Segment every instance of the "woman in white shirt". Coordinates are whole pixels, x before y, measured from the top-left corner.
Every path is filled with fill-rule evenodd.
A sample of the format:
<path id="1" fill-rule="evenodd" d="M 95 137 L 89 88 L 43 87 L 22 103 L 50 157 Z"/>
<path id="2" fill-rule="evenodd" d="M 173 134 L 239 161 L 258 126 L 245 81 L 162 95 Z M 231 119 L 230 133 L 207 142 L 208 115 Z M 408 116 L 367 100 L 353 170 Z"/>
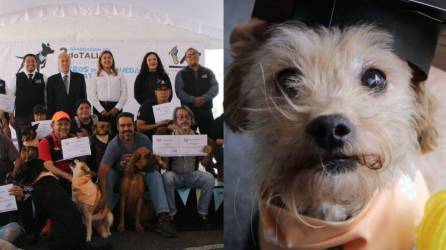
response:
<path id="1" fill-rule="evenodd" d="M 98 62 L 98 70 L 92 77 L 89 87 L 88 95 L 90 100 L 93 105 L 94 113 L 101 116 L 105 116 L 110 119 L 112 128 L 112 133 L 116 134 L 116 117 L 122 110 L 127 100 L 127 84 L 124 75 L 116 70 L 113 56 L 111 52 L 106 50 L 100 54 Z"/>

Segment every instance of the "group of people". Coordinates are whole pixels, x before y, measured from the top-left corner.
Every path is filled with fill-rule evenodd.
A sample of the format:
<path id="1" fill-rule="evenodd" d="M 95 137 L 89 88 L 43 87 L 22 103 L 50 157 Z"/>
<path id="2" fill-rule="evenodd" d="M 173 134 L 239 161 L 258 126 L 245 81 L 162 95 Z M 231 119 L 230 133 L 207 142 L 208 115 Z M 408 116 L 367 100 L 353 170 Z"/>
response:
<path id="1" fill-rule="evenodd" d="M 44 167 L 58 177 L 61 184 L 70 195 L 72 175 L 70 165 L 73 159 L 63 159 L 61 140 L 72 137 L 89 137 L 92 155 L 79 158 L 98 173 L 98 184 L 102 193 L 97 212 L 106 205 L 113 209 L 118 200 L 116 196 L 122 171 L 132 154 L 140 147 L 152 148 L 152 135 L 157 134 L 190 135 L 199 133 L 208 135 L 208 144 L 203 149 L 205 157 L 162 157 L 154 155 L 152 165 L 144 175 L 145 182 L 158 218 L 157 231 L 167 237 L 175 237 L 177 233 L 170 222 L 176 213 L 175 202 L 175 190 L 181 187 L 200 188 L 201 192 L 197 211 L 201 222 L 207 223 L 208 210 L 213 193 L 216 174 L 212 167 L 218 168 L 219 180 L 223 178 L 223 159 L 222 155 L 223 139 L 223 122 L 221 117 L 214 120 L 212 113 L 212 100 L 218 93 L 218 84 L 212 71 L 199 64 L 200 53 L 195 48 L 189 48 L 185 55 L 188 66 L 178 72 L 175 79 L 175 91 L 182 104 L 174 110 L 171 120 L 155 122 L 153 106 L 172 101 L 172 85 L 159 57 L 155 52 L 149 52 L 144 56 L 140 72 L 135 80 L 134 97 L 140 105 L 136 120 L 133 114 L 122 110 L 128 98 L 126 78 L 116 69 L 113 54 L 109 51 L 103 51 L 99 57 L 97 71 L 87 85 L 83 75 L 70 70 L 71 63 L 70 56 L 64 52 L 58 55 L 59 73 L 47 78 L 37 70 L 36 57 L 32 54 L 25 55 L 23 59 L 24 70 L 17 75 L 9 90 L 6 84 L 0 80 L 0 92 L 15 96 L 15 112 L 7 114 L 0 112 L 0 142 L 0 161 L 8 167 L 0 173 L 15 175 L 30 155 L 33 147 L 37 149 L 37 157 L 44 161 Z M 28 136 L 32 121 L 39 121 L 51 119 L 52 134 L 38 140 Z M 16 131 L 20 154 L 15 149 L 11 141 L 8 122 Z M 210 171 L 197 170 L 200 163 Z"/>

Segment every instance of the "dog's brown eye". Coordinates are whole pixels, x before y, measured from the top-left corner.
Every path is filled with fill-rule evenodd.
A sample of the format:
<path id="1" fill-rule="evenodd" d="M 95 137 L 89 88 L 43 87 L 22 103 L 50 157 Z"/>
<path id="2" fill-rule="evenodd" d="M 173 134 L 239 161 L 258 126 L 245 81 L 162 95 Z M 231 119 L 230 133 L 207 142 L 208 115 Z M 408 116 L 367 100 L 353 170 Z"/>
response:
<path id="1" fill-rule="evenodd" d="M 302 75 L 301 71 L 295 68 L 288 68 L 283 70 L 276 74 L 275 81 L 276 79 L 276 85 L 281 93 L 285 94 L 286 95 L 290 98 L 295 98 L 298 94 L 298 84 L 300 81 Z"/>
<path id="2" fill-rule="evenodd" d="M 387 82 L 385 74 L 380 70 L 372 68 L 373 69 L 367 69 L 363 74 L 361 78 L 362 84 L 369 88 L 372 92 L 377 93 L 382 91 L 386 88 L 387 84 Z"/>

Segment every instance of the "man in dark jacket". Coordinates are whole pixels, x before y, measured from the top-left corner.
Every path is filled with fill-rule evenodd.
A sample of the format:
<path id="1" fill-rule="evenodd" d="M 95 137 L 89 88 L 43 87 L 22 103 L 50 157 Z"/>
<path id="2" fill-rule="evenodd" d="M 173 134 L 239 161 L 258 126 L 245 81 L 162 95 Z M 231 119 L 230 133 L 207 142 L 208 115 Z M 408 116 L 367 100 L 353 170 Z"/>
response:
<path id="1" fill-rule="evenodd" d="M 196 122 L 200 131 L 200 134 L 209 134 L 213 120 L 212 107 L 212 100 L 218 93 L 218 84 L 213 73 L 210 69 L 204 67 L 199 64 L 199 56 L 201 55 L 195 48 L 189 48 L 185 54 L 188 66 L 177 73 L 175 81 L 175 91 L 182 104 L 188 106 L 193 112 L 196 118 Z"/>
<path id="2" fill-rule="evenodd" d="M 85 79 L 83 74 L 70 71 L 70 56 L 64 52 L 59 55 L 58 61 L 60 72 L 48 78 L 47 89 L 47 103 L 48 111 L 50 118 L 56 111 L 63 111 L 67 113 L 73 118 L 76 114 L 76 110 L 75 105 L 77 101 L 87 99 Z"/>

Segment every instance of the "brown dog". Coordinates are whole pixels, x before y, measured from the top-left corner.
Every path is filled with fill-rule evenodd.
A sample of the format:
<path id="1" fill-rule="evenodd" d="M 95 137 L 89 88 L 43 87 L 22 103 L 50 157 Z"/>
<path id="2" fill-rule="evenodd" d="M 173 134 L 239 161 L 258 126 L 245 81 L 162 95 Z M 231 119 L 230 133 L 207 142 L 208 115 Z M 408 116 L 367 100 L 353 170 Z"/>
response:
<path id="1" fill-rule="evenodd" d="M 135 223 L 135 228 L 137 232 L 144 232 L 143 222 L 148 221 L 153 213 L 153 209 L 144 201 L 144 192 L 145 188 L 144 183 L 144 170 L 151 160 L 152 153 L 147 147 L 139 147 L 134 153 L 126 165 L 123 176 L 121 180 L 120 191 L 120 221 L 117 229 L 121 232 L 125 230 L 125 216 L 127 211 L 129 216 Z"/>
<path id="2" fill-rule="evenodd" d="M 89 167 L 83 162 L 75 160 L 75 167 L 73 168 L 72 191 L 72 199 L 82 213 L 84 222 L 87 230 L 87 242 L 91 241 L 92 231 L 93 225 L 102 238 L 107 238 L 111 235 L 110 228 L 113 223 L 113 215 L 107 206 L 96 214 L 93 213 L 101 197 L 101 193 L 98 187 L 92 182 L 91 177 L 96 174 L 90 171 Z"/>

